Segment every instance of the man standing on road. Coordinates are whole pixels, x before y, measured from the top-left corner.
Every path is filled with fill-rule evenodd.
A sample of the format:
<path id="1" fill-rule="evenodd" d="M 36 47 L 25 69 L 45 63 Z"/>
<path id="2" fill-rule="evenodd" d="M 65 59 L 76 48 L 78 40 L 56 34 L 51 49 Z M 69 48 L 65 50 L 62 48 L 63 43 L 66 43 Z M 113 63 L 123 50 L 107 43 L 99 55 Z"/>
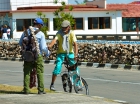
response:
<path id="1" fill-rule="evenodd" d="M 7 34 L 7 25 L 4 25 L 4 28 L 2 30 L 3 36 L 2 34 L 2 39 L 8 39 Z"/>
<path id="2" fill-rule="evenodd" d="M 43 77 L 44 69 L 44 65 L 43 65 L 44 63 L 42 55 L 42 53 L 43 51 L 46 55 L 47 58 L 49 56 L 49 52 L 47 47 L 46 45 L 45 36 L 43 32 L 41 31 L 40 30 L 43 25 L 43 23 L 42 19 L 38 18 L 37 17 L 34 21 L 34 27 L 35 33 L 36 31 L 35 37 L 37 41 L 36 41 L 37 43 L 35 44 L 38 44 L 38 47 L 35 47 L 39 50 L 37 59 L 36 60 L 32 62 L 24 61 L 24 69 L 23 67 L 24 75 L 24 94 L 29 94 L 30 92 L 29 84 L 30 82 L 30 73 L 33 68 L 35 68 L 37 73 L 38 85 L 38 94 L 44 94 L 47 92 L 44 92 L 44 77 L 43 79 L 44 75 Z M 31 35 L 31 30 L 29 29 L 27 29 L 26 33 L 25 32 L 25 30 L 23 33 L 21 37 L 19 43 L 21 47 L 23 44 L 23 40 L 25 37 L 25 35 L 27 33 L 28 33 L 28 36 Z"/>
<path id="3" fill-rule="evenodd" d="M 48 46 L 48 48 L 51 48 L 56 42 L 57 40 L 58 42 L 58 47 L 57 54 L 56 65 L 53 72 L 51 85 L 50 86 L 50 90 L 51 90 L 55 91 L 54 87 L 54 83 L 56 79 L 57 75 L 61 73 L 62 65 L 62 64 L 66 56 L 69 60 L 70 65 L 74 65 L 75 63 L 75 61 L 73 59 L 77 57 L 78 53 L 78 48 L 76 40 L 77 42 L 77 40 L 75 35 L 73 31 L 71 31 L 70 22 L 68 20 L 64 20 L 61 25 L 62 27 L 62 29 L 61 29 L 57 32 L 55 37 L 52 41 Z M 74 49 L 73 51 L 73 47 L 74 45 Z M 78 67 L 76 70 L 78 71 Z"/>

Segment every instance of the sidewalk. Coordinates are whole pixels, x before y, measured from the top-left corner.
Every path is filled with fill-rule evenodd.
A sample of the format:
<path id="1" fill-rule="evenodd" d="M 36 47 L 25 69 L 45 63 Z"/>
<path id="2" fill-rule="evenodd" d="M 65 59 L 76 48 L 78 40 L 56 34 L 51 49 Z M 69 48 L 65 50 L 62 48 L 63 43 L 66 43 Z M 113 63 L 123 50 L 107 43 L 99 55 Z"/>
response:
<path id="1" fill-rule="evenodd" d="M 123 102 L 122 103 L 120 102 L 111 100 L 103 98 L 96 97 L 92 97 L 84 95 L 73 94 L 67 93 L 60 92 L 56 93 L 48 93 L 43 95 L 33 94 L 26 95 L 22 94 L 1 94 L 0 97 L 0 103 L 3 104 L 127 104 L 129 103 Z"/>

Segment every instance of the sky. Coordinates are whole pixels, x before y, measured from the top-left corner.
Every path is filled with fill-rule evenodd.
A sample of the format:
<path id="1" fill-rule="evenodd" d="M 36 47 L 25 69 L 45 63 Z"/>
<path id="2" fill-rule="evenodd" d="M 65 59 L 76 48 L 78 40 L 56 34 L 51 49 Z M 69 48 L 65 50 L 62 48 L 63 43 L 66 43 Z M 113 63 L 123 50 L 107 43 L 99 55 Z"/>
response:
<path id="1" fill-rule="evenodd" d="M 112 3 L 110 4 L 115 3 L 129 3 L 135 1 L 133 0 L 106 0 L 108 5 L 109 4 Z M 76 4 L 75 0 L 68 0 L 69 2 L 69 4 Z M 81 3 L 85 0 L 76 0 L 80 3 Z M 91 1 L 93 0 L 88 0 Z M 139 0 L 135 0 L 137 1 Z"/>

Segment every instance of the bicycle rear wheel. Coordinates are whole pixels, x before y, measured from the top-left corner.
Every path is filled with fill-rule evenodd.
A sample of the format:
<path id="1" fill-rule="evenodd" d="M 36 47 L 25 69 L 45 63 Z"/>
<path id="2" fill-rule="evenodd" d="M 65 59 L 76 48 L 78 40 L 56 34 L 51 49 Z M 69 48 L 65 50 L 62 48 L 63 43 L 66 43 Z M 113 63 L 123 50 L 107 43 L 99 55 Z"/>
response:
<path id="1" fill-rule="evenodd" d="M 85 80 L 81 77 L 77 77 L 74 83 L 74 89 L 76 93 L 80 94 L 84 94 L 89 95 L 89 91 L 88 86 Z"/>

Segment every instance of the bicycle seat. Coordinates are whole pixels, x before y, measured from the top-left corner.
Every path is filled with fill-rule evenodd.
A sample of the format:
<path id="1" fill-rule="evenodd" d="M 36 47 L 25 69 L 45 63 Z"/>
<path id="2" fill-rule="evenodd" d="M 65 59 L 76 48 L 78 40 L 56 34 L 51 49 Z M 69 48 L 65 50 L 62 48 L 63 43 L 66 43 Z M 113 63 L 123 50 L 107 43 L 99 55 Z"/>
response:
<path id="1" fill-rule="evenodd" d="M 67 66 L 66 68 L 70 71 L 72 71 L 76 70 L 77 66 L 77 63 L 71 66 Z"/>
<path id="2" fill-rule="evenodd" d="M 65 67 L 69 70 L 67 71 L 72 71 L 76 70 L 76 69 L 78 65 L 78 60 L 74 65 L 70 66 L 72 65 L 69 65 L 69 62 L 67 58 L 66 57 L 64 63 Z"/>

